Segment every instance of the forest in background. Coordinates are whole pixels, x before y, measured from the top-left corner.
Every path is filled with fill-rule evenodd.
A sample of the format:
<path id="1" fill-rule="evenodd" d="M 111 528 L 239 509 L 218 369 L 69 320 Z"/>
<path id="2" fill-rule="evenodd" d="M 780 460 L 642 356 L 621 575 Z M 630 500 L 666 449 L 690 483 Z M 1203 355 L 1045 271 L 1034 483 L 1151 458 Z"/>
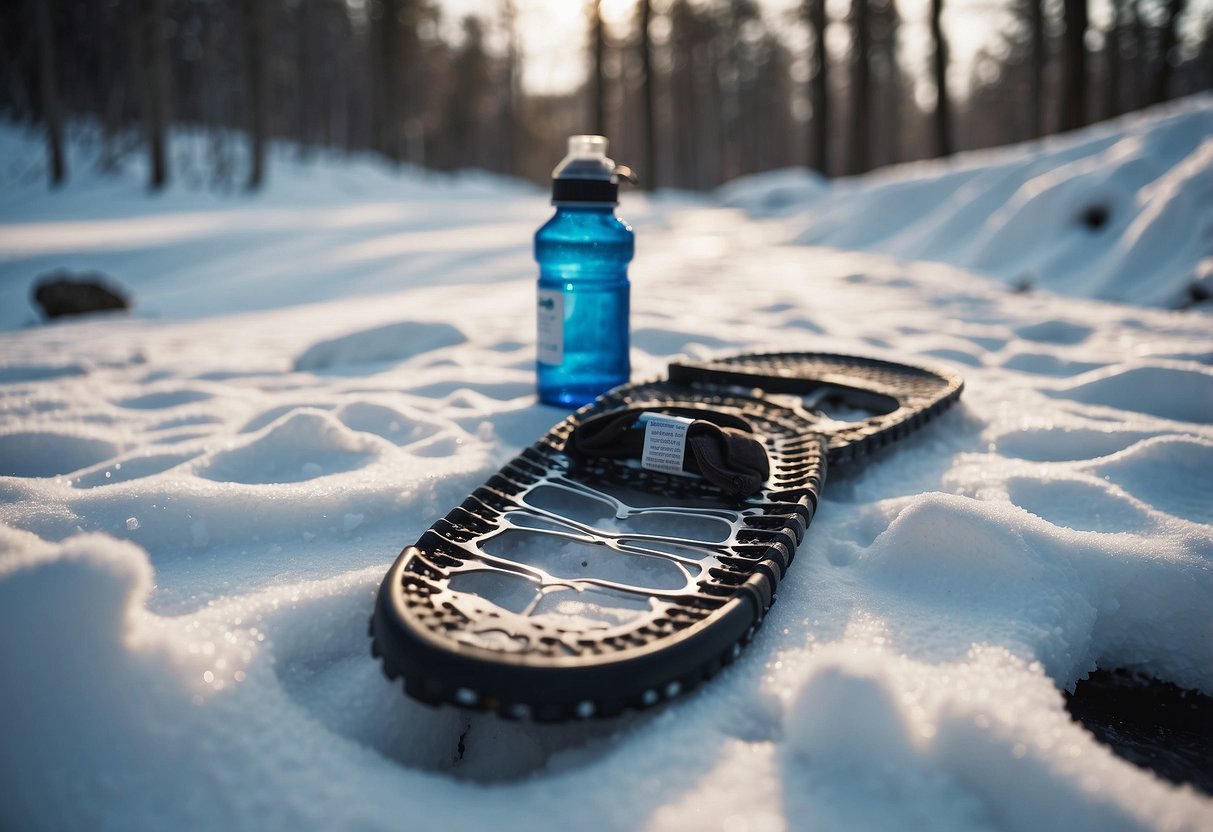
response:
<path id="1" fill-rule="evenodd" d="M 484 14 L 462 18 L 452 37 L 434 0 L 17 0 L 0 5 L 0 114 L 45 132 L 50 184 L 59 185 L 71 175 L 63 149 L 66 129 L 86 124 L 98 147 L 95 165 L 111 170 L 136 153 L 146 156 L 152 190 L 188 173 L 169 153 L 168 133 L 189 131 L 206 149 L 189 163 L 188 177 L 218 188 L 259 188 L 267 176 L 269 143 L 289 142 L 303 159 L 320 149 L 378 153 L 390 161 L 437 170 L 476 168 L 545 181 L 571 133 L 595 132 L 612 138 L 612 155 L 636 168 L 645 187 L 706 189 L 746 173 L 804 165 L 831 176 L 1054 134 L 1213 86 L 1213 10 L 1190 7 L 1188 0 L 1110 0 L 1110 19 L 1099 27 L 1090 22 L 1088 0 L 990 0 L 989 15 L 1000 22 L 958 85 L 944 25 L 949 0 L 928 0 L 929 43 L 924 61 L 908 61 L 895 0 L 807 0 L 791 11 L 773 15 L 756 0 L 638 0 L 625 26 L 607 26 L 597 0 L 561 0 L 583 3 L 587 30 L 584 84 L 568 94 L 535 94 L 523 89 L 517 14 L 513 0 L 486 1 Z"/>

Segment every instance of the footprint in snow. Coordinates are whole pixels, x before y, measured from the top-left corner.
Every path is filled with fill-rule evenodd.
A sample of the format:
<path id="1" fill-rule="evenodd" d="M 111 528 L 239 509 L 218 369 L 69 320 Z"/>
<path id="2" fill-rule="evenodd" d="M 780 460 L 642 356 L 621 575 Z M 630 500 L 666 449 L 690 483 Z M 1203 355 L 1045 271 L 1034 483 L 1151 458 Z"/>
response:
<path id="1" fill-rule="evenodd" d="M 1091 327 L 1065 320 L 1057 319 L 1019 328 L 1015 333 L 1024 340 L 1060 345 L 1073 345 L 1085 341 L 1094 331 Z"/>
<path id="2" fill-rule="evenodd" d="M 149 427 L 148 431 L 162 431 L 207 425 L 215 425 L 220 424 L 224 421 L 217 416 L 205 414 L 194 415 L 168 419 Z"/>
<path id="3" fill-rule="evenodd" d="M 361 367 L 368 364 L 399 362 L 427 352 L 465 343 L 467 339 L 463 332 L 450 324 L 440 323 L 404 321 L 359 331 L 315 343 L 296 359 L 294 366 L 295 371 L 319 371 Z"/>
<path id="4" fill-rule="evenodd" d="M 1093 482 L 1085 479 L 1062 479 L 1042 480 L 1038 477 L 1015 477 L 1007 481 L 1008 495 L 1012 503 L 1056 526 L 1082 531 L 1113 533 L 1120 532 L 1145 532 L 1155 524 L 1149 514 L 1137 504 L 1121 495 L 1115 493 L 1102 481 Z"/>
<path id="5" fill-rule="evenodd" d="M 306 410 L 332 410 L 334 405 L 326 403 L 313 403 L 309 402 L 280 405 L 268 409 L 252 417 L 239 429 L 238 433 L 251 433 L 259 431 L 289 413 Z"/>
<path id="6" fill-rule="evenodd" d="M 1092 472 L 1120 486 L 1124 491 L 1164 512 L 1195 523 L 1213 524 L 1213 441 L 1182 437 L 1164 436 L 1137 443 L 1123 453 L 1099 462 L 1091 468 Z"/>
<path id="7" fill-rule="evenodd" d="M 1146 432 L 1057 427 L 1028 429 L 1005 434 L 994 442 L 996 452 L 1005 457 L 1021 459 L 1032 462 L 1058 462 L 1094 459 L 1116 453 L 1151 435 Z"/>
<path id="8" fill-rule="evenodd" d="M 1045 392 L 1050 396 L 1178 421 L 1206 424 L 1213 424 L 1213 369 L 1157 365 L 1142 365 L 1105 372 L 1096 371 L 1088 381 L 1078 379 L 1072 387 Z"/>
<path id="9" fill-rule="evenodd" d="M 691 344 L 701 345 L 713 350 L 720 349 L 727 346 L 731 343 L 709 335 L 688 333 L 656 328 L 642 328 L 633 331 L 631 339 L 634 346 L 652 355 L 675 355 L 686 352 Z"/>
<path id="10" fill-rule="evenodd" d="M 82 473 L 71 482 L 72 486 L 78 488 L 90 488 L 115 484 L 154 475 L 170 469 L 193 458 L 196 454 L 186 453 L 169 453 L 167 454 L 154 454 L 111 461 L 97 465 Z"/>
<path id="11" fill-rule="evenodd" d="M 56 476 L 69 473 L 98 464 L 115 456 L 121 448 L 116 443 L 103 439 L 45 431 L 26 431 L 0 435 L 0 476 L 10 476 L 32 478 Z"/>
<path id="12" fill-rule="evenodd" d="M 1003 368 L 1019 372 L 1056 377 L 1070 377 L 1102 368 L 1105 364 L 1067 360 L 1051 353 L 1019 352 L 1008 357 L 1002 364 Z"/>
<path id="13" fill-rule="evenodd" d="M 448 425 L 438 420 L 415 413 L 407 413 L 392 407 L 370 402 L 354 402 L 343 406 L 336 412 L 336 417 L 351 430 L 377 435 L 399 446 L 403 446 L 426 440 L 443 431 Z"/>
<path id="14" fill-rule="evenodd" d="M 27 364 L 11 364 L 0 368 L 0 384 L 30 383 L 85 375 L 88 371 L 88 367 L 81 363 L 66 363 L 62 364 L 42 363 L 31 363 Z"/>
<path id="15" fill-rule="evenodd" d="M 202 390 L 180 389 L 181 390 L 159 391 L 117 401 L 117 405 L 128 409 L 151 410 L 166 409 L 212 399 L 212 394 Z"/>

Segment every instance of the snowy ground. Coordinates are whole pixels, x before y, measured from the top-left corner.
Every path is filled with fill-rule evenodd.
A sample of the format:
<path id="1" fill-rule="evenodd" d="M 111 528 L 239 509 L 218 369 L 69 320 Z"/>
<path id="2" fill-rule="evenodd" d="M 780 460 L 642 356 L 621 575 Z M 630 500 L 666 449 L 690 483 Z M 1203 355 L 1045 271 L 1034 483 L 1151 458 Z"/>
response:
<path id="1" fill-rule="evenodd" d="M 734 184 L 715 201 L 628 196 L 621 211 L 637 228 L 632 327 L 636 376 L 657 374 L 671 358 L 767 348 L 852 352 L 945 364 L 964 372 L 968 388 L 957 410 L 859 471 L 832 471 L 823 503 L 761 635 L 737 664 L 697 692 L 655 713 L 566 726 L 535 726 L 425 707 L 405 698 L 370 659 L 365 629 L 374 590 L 396 552 L 562 414 L 534 403 L 531 234 L 549 211 L 542 191 L 481 176 L 393 175 L 368 163 L 276 164 L 269 192 L 252 198 L 177 190 L 148 198 L 136 168 L 114 181 L 81 172 L 63 193 L 11 175 L 0 195 L 0 574 L 0 827 L 17 828 L 707 829 L 1195 829 L 1213 826 L 1213 800 L 1125 763 L 1068 718 L 1061 695 L 1096 666 L 1128 668 L 1213 694 L 1213 329 L 1208 307 L 1167 311 L 1213 270 L 1213 99 L 1207 97 L 1047 144 L 904 168 L 831 187 L 790 172 Z M 102 270 L 134 292 L 135 313 L 39 327 L 27 297 L 32 278 L 59 267 Z M 0 156 L 29 165 L 37 146 L 12 132 L 0 136 Z M 1109 214 L 1098 230 L 1082 222 L 1093 205 Z"/>

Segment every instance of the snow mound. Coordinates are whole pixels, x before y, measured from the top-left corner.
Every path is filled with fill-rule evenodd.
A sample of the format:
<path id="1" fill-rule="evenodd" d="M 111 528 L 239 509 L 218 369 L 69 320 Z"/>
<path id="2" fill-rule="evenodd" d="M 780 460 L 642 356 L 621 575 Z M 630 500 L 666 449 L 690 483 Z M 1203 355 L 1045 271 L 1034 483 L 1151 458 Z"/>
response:
<path id="1" fill-rule="evenodd" d="M 382 452 L 382 444 L 366 434 L 351 431 L 327 413 L 303 410 L 294 412 L 277 421 L 242 446 L 215 453 L 198 467 L 198 475 L 217 481 L 258 484 L 299 482 L 348 471 L 364 466 Z"/>
<path id="2" fill-rule="evenodd" d="M 1205 94 L 1058 137 L 1003 149 L 963 154 L 950 161 L 907 164 L 832 185 L 825 199 L 815 191 L 800 196 L 796 239 L 804 244 L 876 250 L 905 258 L 937 260 L 991 274 L 1018 288 L 1040 288 L 1064 294 L 1171 308 L 1191 301 L 1193 288 L 1207 275 L 1213 252 L 1213 95 Z M 789 172 L 782 178 L 771 174 L 741 190 L 737 205 L 759 216 L 767 215 L 764 194 L 779 202 L 779 214 L 791 214 L 794 207 L 781 201 L 780 194 L 794 195 L 800 172 Z"/>
<path id="3" fill-rule="evenodd" d="M 830 192 L 827 180 L 817 172 L 803 168 L 754 174 L 739 178 L 719 187 L 714 193 L 721 206 L 743 210 L 754 216 L 776 216 L 800 209 L 807 203 L 820 199 Z"/>

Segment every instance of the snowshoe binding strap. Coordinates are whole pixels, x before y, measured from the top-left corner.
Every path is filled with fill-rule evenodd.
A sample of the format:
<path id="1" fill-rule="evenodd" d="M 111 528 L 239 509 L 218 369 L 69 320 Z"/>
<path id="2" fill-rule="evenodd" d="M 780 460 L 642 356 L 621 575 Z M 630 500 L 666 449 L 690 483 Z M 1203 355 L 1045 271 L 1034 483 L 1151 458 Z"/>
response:
<path id="1" fill-rule="evenodd" d="M 745 420 L 727 413 L 673 408 L 631 408 L 592 417 L 575 427 L 568 443 L 568 450 L 573 457 L 590 456 L 614 459 L 640 459 L 643 468 L 670 473 L 684 472 L 699 475 L 732 497 L 747 497 L 760 491 L 770 474 L 770 465 L 765 448 Z"/>

